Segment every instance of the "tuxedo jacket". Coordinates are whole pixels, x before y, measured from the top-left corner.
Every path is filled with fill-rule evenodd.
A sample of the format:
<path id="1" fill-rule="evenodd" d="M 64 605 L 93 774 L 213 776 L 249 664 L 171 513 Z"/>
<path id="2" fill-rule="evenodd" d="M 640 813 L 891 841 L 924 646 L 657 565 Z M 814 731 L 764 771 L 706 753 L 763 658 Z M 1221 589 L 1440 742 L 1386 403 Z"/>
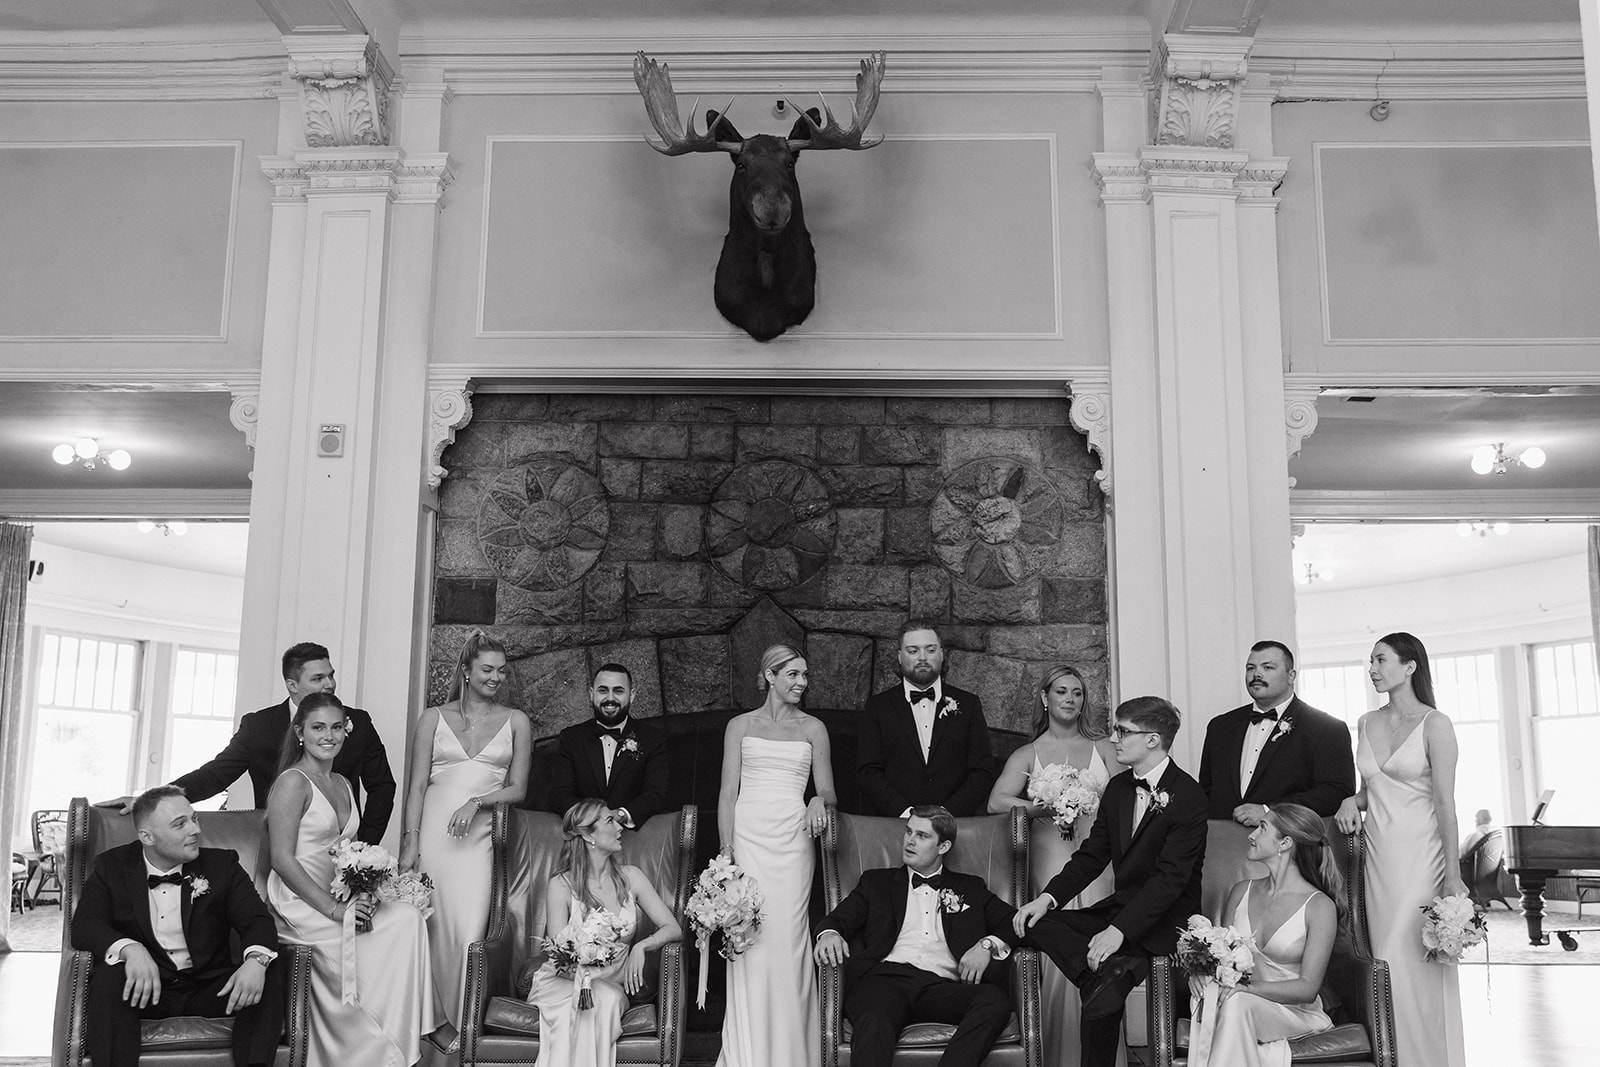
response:
<path id="1" fill-rule="evenodd" d="M 857 741 L 858 782 L 865 814 L 898 818 L 906 808 L 923 804 L 941 804 L 958 818 L 986 814 L 987 800 L 996 776 L 988 729 L 979 697 L 945 683 L 934 721 L 928 757 L 924 759 L 914 717 L 902 684 L 872 696 L 865 705 Z M 953 705 L 946 714 L 943 709 L 953 700 Z"/>
<path id="2" fill-rule="evenodd" d="M 1044 888 L 1060 905 L 1079 895 L 1110 863 L 1114 872 L 1113 896 L 1092 906 L 1106 912 L 1110 924 L 1122 931 L 1127 942 L 1152 955 L 1168 955 L 1175 949 L 1178 930 L 1192 915 L 1201 913 L 1202 872 L 1207 835 L 1206 798 L 1196 781 L 1174 763 L 1169 763 L 1156 789 L 1168 796 L 1164 808 L 1148 810 L 1136 831 L 1132 825 L 1136 788 L 1131 770 L 1112 777 L 1106 788 L 1093 826 L 1075 854 Z"/>
<path id="3" fill-rule="evenodd" d="M 636 828 L 666 808 L 669 770 L 664 734 L 658 727 L 630 715 L 624 737 L 613 759 L 611 776 L 607 779 L 599 725 L 594 719 L 565 728 L 560 734 L 551 771 L 551 782 L 548 797 L 550 810 L 562 815 L 581 798 L 599 798 L 612 808 L 627 808 Z M 638 747 L 630 750 L 630 741 Z"/>
<path id="4" fill-rule="evenodd" d="M 174 780 L 192 803 L 221 793 L 242 774 L 248 773 L 254 790 L 256 807 L 264 808 L 275 777 L 281 747 L 290 727 L 289 702 L 285 702 L 244 715 L 225 749 L 201 767 Z M 350 729 L 343 747 L 334 760 L 333 769 L 348 779 L 362 813 L 357 838 L 369 844 L 380 844 L 393 809 L 396 786 L 382 741 L 368 713 L 362 709 L 346 706 Z M 363 785 L 367 794 L 364 805 L 361 801 Z"/>
<path id="5" fill-rule="evenodd" d="M 233 849 L 202 848 L 197 859 L 181 867 L 186 880 L 180 887 L 182 922 L 194 977 L 204 979 L 235 969 L 239 964 L 230 937 L 237 934 L 239 950 L 255 944 L 277 953 L 280 947 L 274 921 Z M 141 845 L 136 841 L 107 850 L 98 856 L 86 881 L 72 919 L 72 946 L 92 952 L 95 965 L 103 965 L 106 952 L 118 941 L 129 937 L 147 947 L 165 982 L 178 974 L 170 956 L 156 941 L 151 915 L 146 866 Z M 194 878 L 204 878 L 205 892 L 195 892 Z"/>
<path id="6" fill-rule="evenodd" d="M 1248 788 L 1240 791 L 1240 762 L 1253 704 L 1238 708 L 1213 719 L 1207 726 L 1198 782 L 1209 798 L 1209 818 L 1231 820 L 1235 808 L 1242 803 L 1274 804 L 1291 802 L 1304 805 L 1325 818 L 1334 815 L 1343 800 L 1357 791 L 1351 733 L 1345 722 L 1294 697 L 1286 706 L 1277 728 L 1262 749 Z"/>
<path id="7" fill-rule="evenodd" d="M 830 930 L 840 933 L 851 947 L 844 966 L 844 979 L 847 986 L 883 960 L 892 951 L 906 919 L 909 884 L 908 867 L 867 869 L 856 887 L 819 925 L 818 934 Z M 955 893 L 966 906 L 963 910 L 941 912 L 946 942 L 956 962 L 984 936 L 992 935 L 1013 945 L 1016 939 L 1011 923 L 1016 910 L 991 892 L 982 878 L 945 869 L 942 875 L 942 887 Z M 1007 985 L 1008 968 L 1003 961 L 993 960 L 985 971 L 984 981 Z"/>

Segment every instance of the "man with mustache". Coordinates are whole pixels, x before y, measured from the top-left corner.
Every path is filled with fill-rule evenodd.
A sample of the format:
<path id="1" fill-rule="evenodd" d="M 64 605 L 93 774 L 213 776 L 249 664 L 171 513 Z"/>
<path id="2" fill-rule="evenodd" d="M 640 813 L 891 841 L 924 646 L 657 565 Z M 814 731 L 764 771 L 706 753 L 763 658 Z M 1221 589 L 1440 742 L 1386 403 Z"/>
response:
<path id="1" fill-rule="evenodd" d="M 1245 679 L 1252 703 L 1218 716 L 1208 723 L 1198 779 L 1209 801 L 1208 817 L 1252 827 L 1259 825 L 1269 805 L 1292 802 L 1306 806 L 1323 817 L 1333 816 L 1344 797 L 1354 794 L 1356 782 L 1349 726 L 1340 720 L 1303 702 L 1293 693 L 1296 674 L 1293 653 L 1281 642 L 1266 639 L 1253 645 L 1246 664 Z"/>
<path id="2" fill-rule="evenodd" d="M 622 664 L 608 663 L 599 666 L 592 679 L 590 694 L 593 720 L 568 727 L 560 733 L 551 774 L 549 809 L 561 815 L 580 799 L 599 798 L 618 813 L 624 827 L 636 829 L 665 808 L 667 800 L 668 764 L 664 739 L 657 729 L 630 716 L 633 693 L 631 674 Z"/>

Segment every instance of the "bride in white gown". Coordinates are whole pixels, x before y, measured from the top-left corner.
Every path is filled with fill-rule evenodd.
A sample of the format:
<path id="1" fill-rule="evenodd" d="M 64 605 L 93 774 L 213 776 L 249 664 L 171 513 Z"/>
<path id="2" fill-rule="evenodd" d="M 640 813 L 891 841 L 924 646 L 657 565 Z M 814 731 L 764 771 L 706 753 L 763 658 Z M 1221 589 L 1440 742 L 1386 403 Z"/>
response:
<path id="1" fill-rule="evenodd" d="M 761 708 L 734 717 L 727 725 L 717 814 L 722 851 L 753 877 L 765 899 L 760 932 L 751 948 L 728 963 L 726 1009 L 718 1067 L 815 1067 L 821 1058 L 819 1004 L 810 941 L 808 909 L 816 857 L 810 838 L 821 833 L 835 801 L 828 736 L 821 722 L 798 707 L 807 684 L 806 662 L 799 652 L 784 645 L 768 647 L 761 660 L 760 681 L 768 696 Z M 803 799 L 808 780 L 814 783 L 816 795 L 806 804 Z"/>

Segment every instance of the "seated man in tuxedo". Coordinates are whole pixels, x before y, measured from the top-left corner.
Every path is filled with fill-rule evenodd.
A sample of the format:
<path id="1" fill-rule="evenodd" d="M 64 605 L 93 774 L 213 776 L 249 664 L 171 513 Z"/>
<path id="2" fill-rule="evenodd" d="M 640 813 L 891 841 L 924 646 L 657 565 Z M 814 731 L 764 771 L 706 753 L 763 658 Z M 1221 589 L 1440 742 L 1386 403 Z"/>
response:
<path id="1" fill-rule="evenodd" d="M 618 812 L 624 826 L 636 829 L 665 808 L 667 800 L 668 765 L 665 742 L 660 731 L 647 722 L 631 718 L 633 692 L 631 673 L 620 663 L 601 664 L 591 680 L 590 699 L 594 719 L 565 728 L 560 734 L 552 768 L 548 807 L 561 815 L 580 799 L 598 798 Z"/>
<path id="2" fill-rule="evenodd" d="M 1168 754 L 1181 722 L 1177 709 L 1162 697 L 1146 696 L 1123 702 L 1116 710 L 1113 733 L 1117 762 L 1128 769 L 1107 784 L 1094 824 L 1078 850 L 1039 896 L 1016 911 L 1015 932 L 1050 956 L 1082 994 L 1081 1046 L 1083 1067 L 1110 1067 L 1115 1063 L 1125 997 L 1147 975 L 1149 956 L 1173 953 L 1179 928 L 1201 908 L 1202 871 L 1207 837 L 1206 800 L 1196 781 L 1172 762 Z M 1061 908 L 1087 887 L 1110 863 L 1114 872 L 1113 895 L 1084 909 Z"/>
<path id="3" fill-rule="evenodd" d="M 284 995 L 282 968 L 275 965 L 279 943 L 273 919 L 233 849 L 201 848 L 198 818 L 179 788 L 168 785 L 149 790 L 132 803 L 138 839 L 99 854 L 85 883 L 72 922 L 72 944 L 94 955 L 89 985 L 87 1049 L 94 1067 L 137 1067 L 140 1051 L 140 1020 L 187 1015 L 210 1017 L 234 1016 L 233 1049 L 235 1067 L 272 1062 L 283 1029 Z M 234 961 L 229 936 L 237 934 L 243 961 Z"/>
<path id="4" fill-rule="evenodd" d="M 1268 805 L 1296 802 L 1327 818 L 1335 814 L 1342 800 L 1356 791 L 1351 732 L 1344 722 L 1303 702 L 1293 693 L 1296 674 L 1293 653 L 1280 641 L 1264 640 L 1252 645 L 1245 669 L 1245 681 L 1252 703 L 1220 715 L 1208 722 L 1199 772 L 1199 784 L 1209 797 L 1208 817 L 1254 827 L 1261 823 Z"/>
<path id="5" fill-rule="evenodd" d="M 910 1022 L 956 1022 L 957 1028 L 941 1058 L 942 1067 L 978 1067 L 1011 1018 L 1012 1005 L 1001 960 L 1009 957 L 1013 908 L 990 892 L 982 878 L 945 869 L 942 860 L 954 843 L 957 822 L 947 809 L 934 805 L 918 805 L 906 820 L 902 866 L 864 871 L 856 888 L 823 920 L 814 951 L 817 963 L 844 965 L 844 1010 L 852 1025 L 851 1064 L 855 1067 L 889 1067 L 901 1029 Z"/>
<path id="6" fill-rule="evenodd" d="M 858 779 L 864 814 L 904 818 L 914 805 L 940 804 L 960 818 L 985 814 L 996 771 L 987 725 L 979 696 L 946 684 L 941 677 L 944 659 L 941 641 L 932 623 L 910 618 L 901 627 L 898 656 L 902 683 L 870 697 L 865 706 L 857 742 Z"/>
<path id="7" fill-rule="evenodd" d="M 314 692 L 335 693 L 335 674 L 327 647 L 305 641 L 293 646 L 282 655 L 282 670 L 288 696 L 285 702 L 244 715 L 225 749 L 204 765 L 173 780 L 191 801 L 202 801 L 222 792 L 243 774 L 248 773 L 254 793 L 254 807 L 263 808 L 276 776 L 279 756 L 291 720 L 300 700 Z M 334 770 L 348 779 L 362 813 L 357 838 L 369 844 L 380 844 L 392 812 L 396 787 L 384 746 L 368 712 L 346 705 L 348 730 L 346 742 L 334 760 Z M 101 803 L 121 806 L 124 815 L 130 812 L 131 797 Z M 367 791 L 364 804 L 361 799 L 363 785 Z"/>

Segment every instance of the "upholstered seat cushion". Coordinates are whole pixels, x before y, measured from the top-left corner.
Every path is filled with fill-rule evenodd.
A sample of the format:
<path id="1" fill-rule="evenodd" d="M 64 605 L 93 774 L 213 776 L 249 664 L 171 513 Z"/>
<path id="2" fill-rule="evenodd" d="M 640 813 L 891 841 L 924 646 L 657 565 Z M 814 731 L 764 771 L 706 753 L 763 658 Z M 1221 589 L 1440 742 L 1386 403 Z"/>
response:
<path id="1" fill-rule="evenodd" d="M 957 1029 L 957 1024 L 924 1022 L 912 1024 L 902 1029 L 898 1041 L 898 1047 L 935 1047 L 948 1044 Z M 1012 1013 L 1005 1028 L 997 1040 L 996 1045 L 1017 1044 L 1021 1037 L 1016 1014 Z M 843 1021 L 843 1041 L 852 1042 L 853 1028 L 848 1018 Z"/>
<path id="2" fill-rule="evenodd" d="M 539 1010 L 524 1000 L 507 997 L 492 997 L 485 1015 L 483 1028 L 487 1033 L 513 1036 L 536 1037 L 539 1032 Z M 623 1014 L 621 1037 L 657 1033 L 657 1008 L 653 1003 L 632 1007 Z"/>
<path id="3" fill-rule="evenodd" d="M 158 1047 L 164 1051 L 222 1048 L 230 1048 L 232 1042 L 233 1020 L 229 1018 L 209 1018 L 182 1016 L 159 1020 L 146 1020 L 141 1023 L 141 1038 L 143 1047 L 147 1049 Z"/>
<path id="4" fill-rule="evenodd" d="M 1362 1024 L 1352 1023 L 1336 1026 L 1330 1030 L 1294 1039 L 1290 1043 L 1292 1063 L 1335 1063 L 1371 1061 L 1373 1057 L 1371 1042 L 1366 1028 Z M 1190 1020 L 1184 1019 L 1178 1021 L 1176 1040 L 1179 1048 L 1189 1048 Z"/>

